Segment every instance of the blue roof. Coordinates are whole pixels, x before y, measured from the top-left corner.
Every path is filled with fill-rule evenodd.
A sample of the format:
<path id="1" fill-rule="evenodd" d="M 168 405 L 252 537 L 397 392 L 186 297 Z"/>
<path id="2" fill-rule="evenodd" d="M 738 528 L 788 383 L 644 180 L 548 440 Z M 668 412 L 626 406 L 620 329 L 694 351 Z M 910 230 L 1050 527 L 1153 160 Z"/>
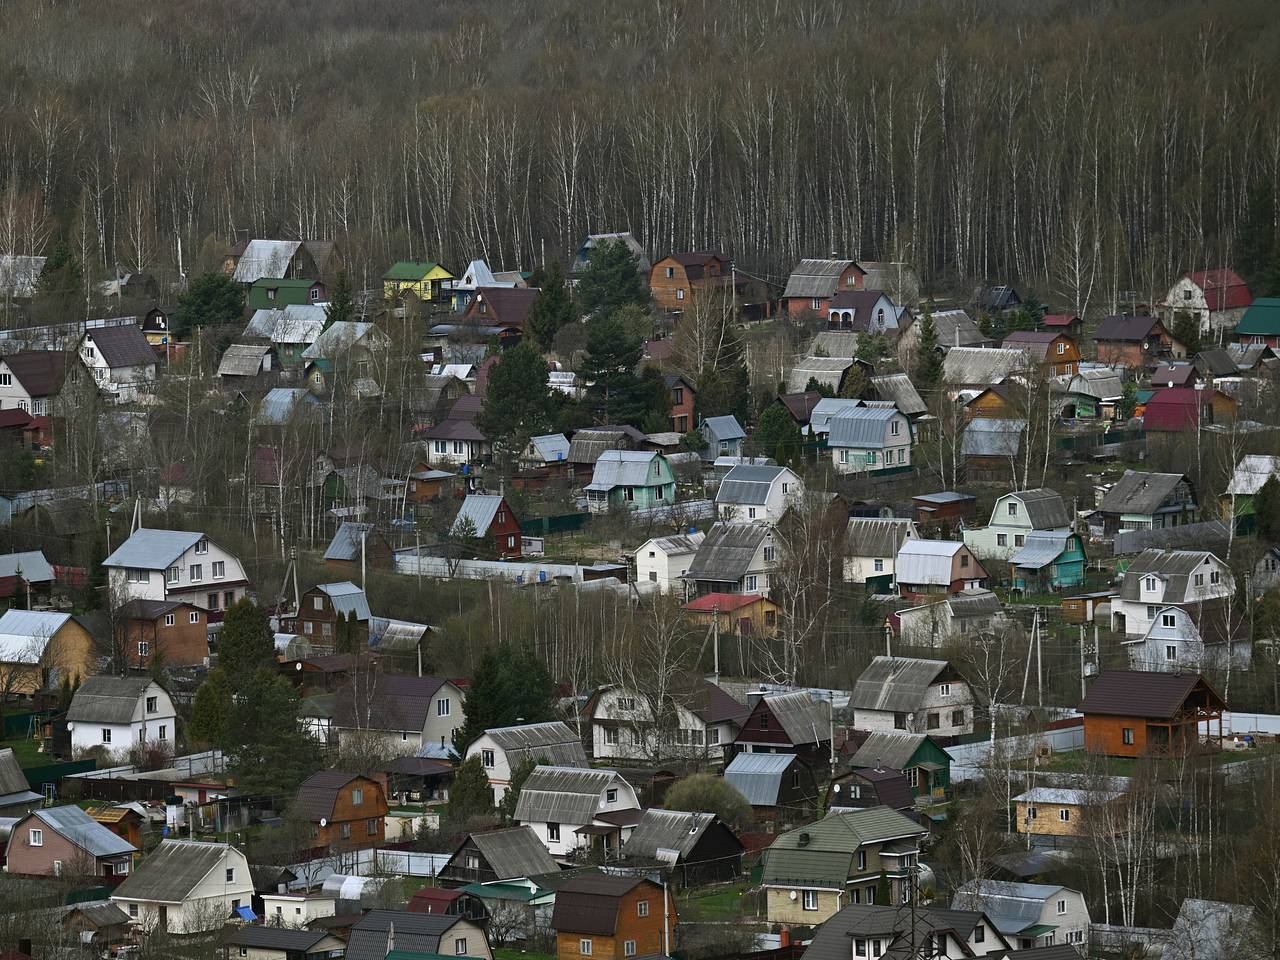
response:
<path id="1" fill-rule="evenodd" d="M 282 425 L 286 423 L 300 404 L 319 405 L 319 401 L 307 389 L 276 387 L 268 391 L 262 401 L 254 421 L 261 425 Z"/>
<path id="2" fill-rule="evenodd" d="M 703 422 L 714 438 L 720 441 L 745 438 L 746 434 L 734 415 L 707 417 Z"/>
<path id="3" fill-rule="evenodd" d="M 358 559 L 360 555 L 362 533 L 366 534 L 373 529 L 372 524 L 347 521 L 343 521 L 339 526 L 324 555 L 323 560 L 350 561 Z"/>
<path id="4" fill-rule="evenodd" d="M 329 597 L 336 612 L 344 615 L 354 610 L 359 620 L 369 620 L 371 615 L 366 596 L 363 590 L 349 581 L 340 582 L 317 585 L 317 588 Z"/>
<path id="5" fill-rule="evenodd" d="M 842 412 L 829 421 L 828 447 L 837 448 L 883 448 L 886 444 L 886 424 L 896 416 L 903 416 L 893 407 L 859 407 Z"/>
<path id="6" fill-rule="evenodd" d="M 186 551 L 204 538 L 204 534 L 199 532 L 139 528 L 103 562 L 103 566 L 151 570 L 164 570 Z"/>
<path id="7" fill-rule="evenodd" d="M 64 805 L 37 810 L 33 814 L 65 838 L 95 857 L 107 857 L 133 853 L 138 849 L 98 822 L 77 805 Z"/>

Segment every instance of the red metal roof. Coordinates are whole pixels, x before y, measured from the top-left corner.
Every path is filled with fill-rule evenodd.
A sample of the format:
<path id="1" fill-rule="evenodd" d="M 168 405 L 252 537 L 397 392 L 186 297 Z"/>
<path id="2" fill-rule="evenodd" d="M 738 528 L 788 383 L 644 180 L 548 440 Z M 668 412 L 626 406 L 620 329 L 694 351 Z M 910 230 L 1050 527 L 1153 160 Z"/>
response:
<path id="1" fill-rule="evenodd" d="M 1194 430 L 1197 424 L 1203 391 L 1185 387 L 1159 389 L 1146 403 L 1143 424 L 1144 430 L 1173 431 Z"/>
<path id="2" fill-rule="evenodd" d="M 1221 310 L 1247 307 L 1253 302 L 1253 298 L 1244 280 L 1231 269 L 1218 269 L 1206 271 L 1189 272 L 1185 275 L 1204 291 L 1206 302 L 1210 310 Z"/>
<path id="3" fill-rule="evenodd" d="M 1069 314 L 1046 314 L 1041 321 L 1042 325 L 1050 327 L 1067 326 L 1080 319 L 1075 315 Z"/>
<path id="4" fill-rule="evenodd" d="M 701 612 L 732 612 L 763 599 L 760 594 L 737 594 L 718 592 L 712 592 L 704 595 L 683 605 L 685 609 Z"/>
<path id="5" fill-rule="evenodd" d="M 0 429 L 15 428 L 21 429 L 26 428 L 31 425 L 32 419 L 26 411 L 16 408 L 0 411 Z"/>
<path id="6" fill-rule="evenodd" d="M 417 891 L 410 900 L 406 907 L 406 911 L 421 913 L 446 913 L 448 905 L 463 895 L 462 890 L 433 887 L 426 887 Z"/>

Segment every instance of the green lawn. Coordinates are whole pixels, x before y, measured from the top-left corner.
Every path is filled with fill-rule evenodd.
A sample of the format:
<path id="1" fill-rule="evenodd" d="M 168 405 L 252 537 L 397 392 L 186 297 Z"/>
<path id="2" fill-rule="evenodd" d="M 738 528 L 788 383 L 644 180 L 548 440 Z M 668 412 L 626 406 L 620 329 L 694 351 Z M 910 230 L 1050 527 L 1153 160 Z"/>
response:
<path id="1" fill-rule="evenodd" d="M 742 888 L 737 886 L 726 889 L 719 889 L 714 892 L 689 897 L 680 901 L 681 915 L 690 919 L 709 920 L 729 920 L 741 917 L 741 908 Z"/>
<path id="2" fill-rule="evenodd" d="M 29 768 L 46 765 L 53 763 L 53 759 L 48 755 L 38 752 L 39 740 L 24 738 L 0 742 L 0 748 L 9 748 L 13 750 L 20 766 L 24 768 Z"/>

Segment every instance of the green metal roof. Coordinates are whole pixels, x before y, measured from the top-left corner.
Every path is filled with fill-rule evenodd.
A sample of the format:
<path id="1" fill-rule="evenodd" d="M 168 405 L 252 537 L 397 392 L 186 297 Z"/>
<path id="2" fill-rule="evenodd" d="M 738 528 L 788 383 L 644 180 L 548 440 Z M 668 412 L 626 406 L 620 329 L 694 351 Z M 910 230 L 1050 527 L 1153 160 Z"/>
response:
<path id="1" fill-rule="evenodd" d="M 1236 335 L 1273 335 L 1280 334 L 1280 298 L 1261 298 L 1255 300 L 1246 310 L 1235 330 Z"/>
<path id="2" fill-rule="evenodd" d="M 849 875 L 853 852 L 863 845 L 901 837 L 925 835 L 926 829 L 888 806 L 882 806 L 844 813 L 830 815 L 816 822 L 780 835 L 765 853 L 763 884 L 791 884 L 843 889 Z"/>
<path id="3" fill-rule="evenodd" d="M 1055 931 L 1058 926 L 1049 924 L 1035 924 L 1017 931 L 1016 935 L 1020 937 L 1035 938 L 1042 936 Z"/>
<path id="4" fill-rule="evenodd" d="M 430 272 L 438 266 L 437 262 L 427 261 L 422 262 L 408 261 L 398 261 L 383 276 L 383 280 L 421 281 Z"/>

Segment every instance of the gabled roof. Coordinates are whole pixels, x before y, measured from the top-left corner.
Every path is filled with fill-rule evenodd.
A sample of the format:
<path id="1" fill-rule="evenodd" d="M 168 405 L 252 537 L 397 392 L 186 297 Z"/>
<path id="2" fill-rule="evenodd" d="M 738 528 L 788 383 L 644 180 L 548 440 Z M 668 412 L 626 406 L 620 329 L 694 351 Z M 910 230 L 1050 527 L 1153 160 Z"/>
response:
<path id="1" fill-rule="evenodd" d="M 12 748 L 0 748 L 0 799 L 7 804 L 15 804 L 40 799 L 40 795 L 32 791 Z"/>
<path id="2" fill-rule="evenodd" d="M 892 299 L 885 292 L 878 290 L 866 289 L 862 290 L 841 290 L 832 299 L 829 309 L 833 311 L 853 312 L 849 329 L 856 332 L 870 331 L 877 307 L 883 302 L 886 313 L 884 323 L 897 322 L 898 310 Z"/>
<path id="3" fill-rule="evenodd" d="M 993 591 L 981 588 L 968 588 L 950 595 L 944 601 L 954 619 L 964 620 L 968 618 L 993 616 L 1002 613 L 1003 608 L 999 598 Z"/>
<path id="4" fill-rule="evenodd" d="M 1047 314 L 1042 317 L 1040 322 L 1044 326 L 1052 328 L 1059 327 L 1068 327 L 1074 323 L 1079 322 L 1080 318 L 1076 315 L 1072 314 Z"/>
<path id="5" fill-rule="evenodd" d="M 718 819 L 715 815 L 704 812 L 686 812 L 651 808 L 646 810 L 621 851 L 624 856 L 656 858 L 663 849 L 677 851 L 680 858 L 688 857 L 706 832 Z"/>
<path id="6" fill-rule="evenodd" d="M 651 474 L 652 464 L 665 460 L 659 452 L 609 449 L 602 452 L 595 462 L 592 479 L 585 489 L 606 492 L 620 486 L 630 486 L 637 487 L 662 485 L 669 482 L 669 473 L 665 477 L 660 469 L 656 477 Z"/>
<path id="7" fill-rule="evenodd" d="M 830 740 L 831 702 L 827 700 L 817 699 L 805 691 L 795 691 L 787 693 L 769 694 L 763 697 L 763 702 L 777 720 L 792 745 L 825 743 Z"/>
<path id="8" fill-rule="evenodd" d="M 751 806 L 773 806 L 777 804 L 782 778 L 793 763 L 800 765 L 800 759 L 794 754 L 781 753 L 775 754 L 738 752 L 724 770 L 724 780 L 740 792 Z"/>
<path id="9" fill-rule="evenodd" d="M 896 408 L 909 417 L 928 412 L 927 405 L 908 375 L 903 373 L 873 376 L 870 380 L 871 386 L 879 399 L 892 402 Z"/>
<path id="10" fill-rule="evenodd" d="M 887 767 L 901 771 L 907 769 L 916 753 L 928 738 L 926 734 L 917 734 L 893 732 L 872 732 L 849 760 L 849 766 L 856 768 L 872 768 Z"/>
<path id="11" fill-rule="evenodd" d="M 1021 447 L 1022 437 L 1027 425 L 1025 420 L 1017 419 L 995 419 L 983 417 L 974 417 L 965 428 L 961 445 L 961 455 L 966 456 L 1001 457 L 1016 457 Z"/>
<path id="12" fill-rule="evenodd" d="M 833 448 L 880 449 L 888 444 L 886 424 L 902 414 L 894 407 L 872 407 L 860 406 L 843 412 L 828 422 L 828 447 Z M 910 425 L 906 428 L 906 435 L 910 437 Z"/>
<path id="13" fill-rule="evenodd" d="M 1231 269 L 1216 269 L 1203 271 L 1188 272 L 1184 275 L 1204 291 L 1207 307 L 1213 311 L 1248 307 L 1254 300 L 1244 280 Z"/>
<path id="14" fill-rule="evenodd" d="M 1167 720 L 1176 716 L 1193 692 L 1201 691 L 1210 703 L 1225 710 L 1225 703 L 1200 675 L 1162 672 L 1103 670 L 1089 689 L 1079 708 L 1083 714 L 1108 715 Z"/>
<path id="15" fill-rule="evenodd" d="M 939 346 L 944 352 L 959 347 L 978 347 L 987 339 L 973 319 L 962 309 L 948 309 L 931 312 Z M 911 325 L 918 330 L 918 323 Z"/>
<path id="16" fill-rule="evenodd" d="M 1227 349 L 1219 348 L 1204 348 L 1195 356 L 1195 365 L 1210 377 L 1235 377 L 1241 372 L 1233 356 Z"/>
<path id="17" fill-rule="evenodd" d="M 263 357 L 269 352 L 270 346 L 266 344 L 242 344 L 234 343 L 229 345 L 221 358 L 217 372 L 217 376 L 255 376 L 261 372 Z"/>
<path id="18" fill-rule="evenodd" d="M 361 552 L 361 539 L 373 531 L 373 524 L 350 521 L 342 521 L 323 555 L 323 560 L 352 561 L 359 559 Z"/>
<path id="19" fill-rule="evenodd" d="M 705 538 L 705 534 L 701 531 L 696 531 L 688 534 L 679 534 L 663 537 L 658 537 L 648 540 L 637 549 L 637 555 L 641 549 L 650 545 L 668 555 L 690 555 L 695 553 Z"/>
<path id="20" fill-rule="evenodd" d="M 442 939 L 452 927 L 466 919 L 458 915 L 443 913 L 426 913 L 386 910 L 371 910 L 351 926 L 345 956 L 346 960 L 386 960 L 389 935 L 393 930 L 396 952 L 406 951 L 437 955 L 444 953 L 452 956 L 453 950 L 442 950 Z"/>
<path id="21" fill-rule="evenodd" d="M 382 277 L 383 280 L 396 281 L 418 282 L 422 280 L 430 273 L 440 267 L 438 263 L 431 261 L 398 261 L 391 266 Z"/>
<path id="22" fill-rule="evenodd" d="M 735 582 L 741 579 L 750 569 L 757 552 L 770 533 L 768 527 L 758 524 L 715 524 L 707 534 L 690 565 L 686 579 L 721 582 Z"/>
<path id="23" fill-rule="evenodd" d="M 322 929 L 311 930 L 253 924 L 230 927 L 225 934 L 222 943 L 229 946 L 280 952 L 287 956 L 306 954 L 331 935 L 329 931 Z"/>
<path id="24" fill-rule="evenodd" d="M 385 335 L 372 323 L 361 321 L 336 321 L 325 328 L 313 342 L 301 353 L 304 359 L 311 360 L 327 358 L 331 359 L 367 339 L 369 346 L 377 346 L 386 340 Z"/>
<path id="25" fill-rule="evenodd" d="M 761 594 L 740 594 L 713 592 L 702 595 L 682 605 L 682 609 L 698 612 L 707 612 L 732 613 L 742 608 L 756 603 L 764 599 Z"/>
<path id="26" fill-rule="evenodd" d="M 103 561 L 103 566 L 150 570 L 165 570 L 184 553 L 205 537 L 201 532 L 141 528 L 136 531 Z"/>
<path id="27" fill-rule="evenodd" d="M 557 932 L 564 933 L 612 936 L 618 932 L 620 901 L 623 896 L 642 883 L 654 884 L 645 878 L 598 874 L 582 874 L 562 885 L 557 892 L 551 925 Z"/>
<path id="28" fill-rule="evenodd" d="M 517 765 L 525 760 L 565 767 L 587 767 L 588 763 L 580 737 L 565 723 L 560 720 L 487 729 L 485 733 L 506 754 L 509 767 L 514 770 Z"/>
<path id="29" fill-rule="evenodd" d="M 471 834 L 459 846 L 460 850 L 468 839 L 476 846 L 499 880 L 525 878 L 555 871 L 559 868 L 547 849 L 528 826 L 517 826 L 503 829 Z"/>
<path id="30" fill-rule="evenodd" d="M 927 938 L 948 933 L 965 946 L 964 956 L 971 955 L 967 943 L 976 927 L 986 919 L 982 913 L 944 909 L 937 906 L 922 906 L 907 912 L 895 905 L 851 904 L 843 908 L 818 928 L 804 955 L 805 960 L 850 960 L 852 939 L 878 939 L 884 943 L 882 960 L 915 960 Z M 997 931 L 998 941 L 986 944 L 997 951 L 986 954 L 994 960 L 1009 960 L 1010 951 L 997 949 L 1008 942 Z M 1037 948 L 1018 952 L 1028 955 L 1027 960 L 1072 960 L 1065 955 L 1037 956 Z M 911 939 L 917 944 L 915 955 L 910 948 Z M 1066 946 L 1064 950 L 1075 951 L 1074 947 Z"/>
<path id="31" fill-rule="evenodd" d="M 564 432 L 530 437 L 530 443 L 537 456 L 545 463 L 554 463 L 567 461 L 570 449 L 570 443 Z"/>
<path id="32" fill-rule="evenodd" d="M 832 420 L 862 406 L 863 401 L 855 398 L 824 397 L 815 404 L 811 411 L 809 423 L 812 431 L 816 433 L 824 433 L 828 431 Z"/>
<path id="33" fill-rule="evenodd" d="M 268 391 L 261 402 L 254 420 L 257 424 L 267 426 L 282 426 L 288 423 L 291 417 L 298 411 L 318 411 L 320 403 L 309 390 L 302 388 L 275 387 Z"/>
<path id="34" fill-rule="evenodd" d="M 536 288 L 522 288 L 491 286 L 478 288 L 475 296 L 467 310 L 467 316 L 473 318 L 479 315 L 493 318 L 502 326 L 513 326 L 523 329 L 526 324 L 529 312 L 534 302 L 540 294 L 540 290 Z M 485 310 L 481 311 L 481 305 L 485 306 Z"/>
<path id="35" fill-rule="evenodd" d="M 738 464 L 731 468 L 722 480 L 715 498 L 716 504 L 762 505 L 766 503 L 769 492 L 774 482 L 787 475 L 795 476 L 788 468 L 774 465 Z"/>
<path id="36" fill-rule="evenodd" d="M 746 438 L 746 434 L 734 415 L 725 415 L 705 418 L 701 424 L 711 435 L 712 441 L 723 441 Z"/>
<path id="37" fill-rule="evenodd" d="M 242 335 L 245 339 L 266 339 L 275 344 L 293 346 L 313 343 L 323 330 L 326 320 L 326 306 L 317 304 L 290 304 L 280 308 L 255 310 Z"/>
<path id="38" fill-rule="evenodd" d="M 50 640 L 73 618 L 67 613 L 19 610 L 10 608 L 0 615 L 0 663 L 19 663 L 34 664 L 39 663 Z"/>
<path id="39" fill-rule="evenodd" d="M 987 311 L 1001 311 L 1014 308 L 1022 304 L 1022 299 L 1014 287 L 1006 284 L 987 284 L 980 289 L 977 299 L 977 304 L 980 309 Z"/>
<path id="40" fill-rule="evenodd" d="M 1002 348 L 1025 349 L 1037 361 L 1042 363 L 1054 359 L 1048 354 L 1054 342 L 1065 335 L 1059 331 L 1045 330 L 1012 331 L 1003 339 Z"/>
<path id="41" fill-rule="evenodd" d="M 797 392 L 805 390 L 811 379 L 834 390 L 839 388 L 846 372 L 854 363 L 854 357 L 823 357 L 807 356 L 797 360 L 787 377 L 787 387 L 789 392 Z"/>
<path id="42" fill-rule="evenodd" d="M 1027 569 L 1041 569 L 1055 562 L 1060 555 L 1070 546 L 1072 540 L 1076 535 L 1068 530 L 1057 531 L 1035 530 L 1026 535 L 1023 546 L 1016 551 L 1009 561 L 1011 566 Z"/>
<path id="43" fill-rule="evenodd" d="M 56 578 L 53 569 L 41 550 L 33 550 L 0 555 L 0 578 L 20 576 L 28 583 L 38 583 L 51 582 Z"/>
<path id="44" fill-rule="evenodd" d="M 1256 909 L 1251 905 L 1207 900 L 1196 898 L 1187 898 L 1182 902 L 1169 939 L 1164 947 L 1160 960 L 1229 960 L 1247 953 L 1249 949 L 1245 944 L 1259 933 L 1253 922 Z"/>
<path id="45" fill-rule="evenodd" d="M 330 583 L 319 584 L 314 588 L 325 594 L 329 599 L 336 612 L 344 616 L 349 613 L 355 611 L 358 619 L 362 621 L 370 619 L 371 613 L 364 590 L 348 580 Z"/>
<path id="46" fill-rule="evenodd" d="M 112 900 L 155 901 L 167 903 L 182 903 L 204 877 L 221 866 L 227 856 L 234 852 L 230 844 L 188 840 L 164 839 L 112 893 Z M 249 881 L 247 874 L 243 879 Z"/>
<path id="47" fill-rule="evenodd" d="M 65 380 L 67 365 L 67 354 L 61 351 L 39 350 L 24 350 L 4 356 L 3 360 L 17 381 L 32 398 L 49 397 L 59 393 Z"/>
<path id="48" fill-rule="evenodd" d="M 1116 342 L 1140 342 L 1153 335 L 1158 327 L 1162 329 L 1163 325 L 1158 318 L 1149 316 L 1122 316 L 1118 315 L 1104 318 L 1095 335 L 1095 340 L 1099 342 L 1107 341 Z"/>
<path id="49" fill-rule="evenodd" d="M 1039 924 L 1048 899 L 1066 888 L 1059 885 L 1016 883 L 991 880 L 967 881 L 953 895 L 952 906 L 957 909 L 981 909 L 1001 933 L 1015 935 Z"/>
<path id="50" fill-rule="evenodd" d="M 1029 355 L 1025 349 L 987 349 L 976 347 L 958 347 L 947 350 L 943 367 L 943 378 L 946 383 L 954 385 L 988 385 L 998 383 L 1015 373 L 1027 371 L 1030 365 Z"/>
<path id="51" fill-rule="evenodd" d="M 151 687 L 153 682 L 150 677 L 123 677 L 99 675 L 85 678 L 73 696 L 67 715 L 68 721 L 89 723 L 127 724 L 131 722 L 139 701 Z"/>
<path id="52" fill-rule="evenodd" d="M 605 789 L 621 782 L 621 777 L 614 771 L 610 770 L 556 766 L 537 766 L 529 776 L 521 790 L 513 818 L 521 823 L 540 822 L 553 822 L 571 825 L 589 824 L 594 819 Z"/>
<path id="53" fill-rule="evenodd" d="M 900 583 L 915 585 L 921 584 L 944 586 L 951 583 L 952 559 L 964 546 L 963 542 L 909 538 L 900 546 L 896 560 L 896 577 Z"/>
<path id="54" fill-rule="evenodd" d="M 844 555 L 850 557 L 895 558 L 904 543 L 915 534 L 915 526 L 912 520 L 893 518 L 855 518 L 849 518 L 846 530 Z"/>
<path id="55" fill-rule="evenodd" d="M 1150 380 L 1153 387 L 1185 387 L 1195 382 L 1197 378 L 1197 369 L 1193 364 L 1187 361 L 1164 361 L 1159 364 L 1151 375 Z"/>
<path id="56" fill-rule="evenodd" d="M 251 284 L 261 278 L 283 278 L 298 248 L 302 245 L 301 241 L 256 239 L 249 241 L 239 258 L 232 277 L 238 283 Z"/>
<path id="57" fill-rule="evenodd" d="M 1161 473 L 1127 470 L 1105 495 L 1099 505 L 1099 510 L 1104 513 L 1146 515 L 1155 513 L 1166 499 L 1174 495 L 1179 484 L 1185 480 L 1184 474 Z"/>
<path id="58" fill-rule="evenodd" d="M 470 521 L 474 536 L 483 537 L 487 535 L 497 513 L 504 503 L 504 496 L 496 495 L 467 494 L 451 526 L 451 534 L 458 534 L 465 519 Z"/>
<path id="59" fill-rule="evenodd" d="M 322 770 L 312 775 L 300 784 L 294 799 L 294 808 L 304 819 L 313 822 L 332 818 L 341 790 L 356 780 L 365 781 L 364 777 L 338 770 Z"/>
<path id="60" fill-rule="evenodd" d="M 697 251 L 693 252 L 672 253 L 661 259 L 669 259 L 678 263 L 684 268 L 686 276 L 691 282 L 702 279 L 708 266 L 713 261 L 717 261 L 723 264 L 728 264 L 729 260 L 726 256 L 718 252 L 708 251 Z M 659 260 L 655 266 L 663 261 Z"/>
<path id="61" fill-rule="evenodd" d="M 836 294 L 840 275 L 850 266 L 857 266 L 853 260 L 815 259 L 802 259 L 790 273 L 782 298 L 830 298 Z"/>
<path id="62" fill-rule="evenodd" d="M 1260 455 L 1244 455 L 1236 466 L 1229 484 L 1225 492 L 1228 495 L 1256 495 L 1272 476 L 1280 480 L 1280 456 Z"/>
<path id="63" fill-rule="evenodd" d="M 1034 488 L 1016 492 L 1010 496 L 1022 503 L 1033 528 L 1039 530 L 1047 530 L 1070 526 L 1071 520 L 1064 499 L 1057 491 L 1050 488 Z"/>
<path id="64" fill-rule="evenodd" d="M 31 814 L 93 857 L 109 857 L 126 855 L 135 852 L 137 848 L 102 825 L 77 805 L 72 804 L 45 808 Z"/>
<path id="65" fill-rule="evenodd" d="M 854 852 L 863 845 L 902 838 L 919 838 L 928 831 L 902 814 L 884 805 L 860 810 L 833 814 L 815 822 L 780 835 L 766 851 L 762 881 L 765 886 L 794 885 L 844 890 Z"/>
<path id="66" fill-rule="evenodd" d="M 849 704 L 856 710 L 912 712 L 920 708 L 928 690 L 940 677 L 954 673 L 948 661 L 898 657 L 876 656 L 855 682 Z"/>
<path id="67" fill-rule="evenodd" d="M 361 714 L 357 717 L 353 685 L 345 684 L 338 689 L 334 707 L 334 724 L 345 729 L 365 729 L 396 732 L 403 731 L 422 731 L 434 705 L 434 697 L 448 681 L 442 677 L 402 675 L 378 673 L 373 682 L 373 689 L 366 698 L 361 690 L 360 704 Z"/>
<path id="68" fill-rule="evenodd" d="M 91 340 L 104 360 L 110 368 L 117 369 L 142 365 L 153 365 L 158 361 L 155 351 L 139 327 L 133 324 L 124 324 L 115 326 L 94 328 L 86 331 L 85 336 Z"/>
<path id="69" fill-rule="evenodd" d="M 1201 570 L 1219 570 L 1218 565 L 1214 564 L 1215 555 L 1207 551 L 1144 549 L 1129 565 L 1122 580 L 1119 595 L 1123 600 L 1140 600 L 1140 581 L 1144 576 L 1155 575 L 1165 582 L 1162 602 L 1175 604 L 1187 601 L 1187 592 L 1192 583 L 1192 575 Z M 1230 583 L 1231 574 L 1225 571 L 1225 576 Z"/>

